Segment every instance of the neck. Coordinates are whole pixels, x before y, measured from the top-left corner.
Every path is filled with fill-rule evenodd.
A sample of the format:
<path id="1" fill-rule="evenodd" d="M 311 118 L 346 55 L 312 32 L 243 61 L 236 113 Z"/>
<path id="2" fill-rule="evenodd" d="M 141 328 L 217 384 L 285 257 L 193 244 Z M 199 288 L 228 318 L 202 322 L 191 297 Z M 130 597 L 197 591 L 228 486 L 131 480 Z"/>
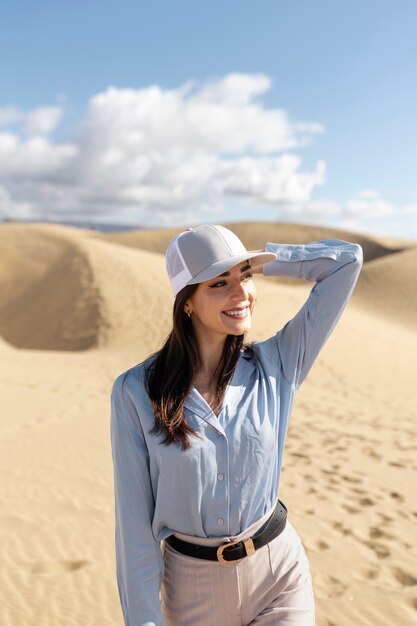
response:
<path id="1" fill-rule="evenodd" d="M 200 361 L 198 369 L 195 375 L 196 378 L 203 378 L 210 382 L 213 377 L 221 358 L 226 337 L 222 335 L 210 336 L 206 334 L 203 336 L 198 338 L 198 346 Z"/>

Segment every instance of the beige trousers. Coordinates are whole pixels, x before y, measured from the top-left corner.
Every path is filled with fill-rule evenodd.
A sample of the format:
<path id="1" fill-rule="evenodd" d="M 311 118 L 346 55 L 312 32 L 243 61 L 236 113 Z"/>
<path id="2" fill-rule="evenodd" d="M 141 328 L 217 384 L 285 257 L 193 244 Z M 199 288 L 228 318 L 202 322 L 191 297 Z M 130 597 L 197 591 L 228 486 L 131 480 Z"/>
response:
<path id="1" fill-rule="evenodd" d="M 307 558 L 299 536 L 288 519 L 283 532 L 273 541 L 256 551 L 254 555 L 232 564 L 227 565 L 183 555 L 164 542 L 162 547 L 164 559 L 164 575 L 161 587 L 161 602 L 165 626 L 247 626 L 252 625 L 267 626 L 315 626 L 315 608 L 311 575 Z M 186 541 L 211 546 L 217 546 L 225 542 L 243 540 L 254 534 L 272 513 L 272 508 L 266 515 L 238 536 L 223 538 L 198 538 L 176 533 L 177 537 Z"/>

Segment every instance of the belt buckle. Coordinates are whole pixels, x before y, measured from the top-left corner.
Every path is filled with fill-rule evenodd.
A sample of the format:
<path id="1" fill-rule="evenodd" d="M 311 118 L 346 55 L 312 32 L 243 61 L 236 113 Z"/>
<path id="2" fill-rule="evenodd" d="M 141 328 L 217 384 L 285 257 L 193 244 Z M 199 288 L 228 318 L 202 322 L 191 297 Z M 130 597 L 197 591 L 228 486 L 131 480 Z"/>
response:
<path id="1" fill-rule="evenodd" d="M 223 551 L 227 548 L 236 545 L 242 542 L 237 542 L 233 543 L 229 542 L 231 543 L 226 543 L 219 546 L 217 550 L 217 559 L 220 564 L 225 565 L 230 565 L 241 561 L 244 557 L 228 561 L 223 557 Z M 245 548 L 246 552 L 246 556 L 252 556 L 255 552 L 255 548 L 253 542 L 251 538 L 243 541 Z"/>

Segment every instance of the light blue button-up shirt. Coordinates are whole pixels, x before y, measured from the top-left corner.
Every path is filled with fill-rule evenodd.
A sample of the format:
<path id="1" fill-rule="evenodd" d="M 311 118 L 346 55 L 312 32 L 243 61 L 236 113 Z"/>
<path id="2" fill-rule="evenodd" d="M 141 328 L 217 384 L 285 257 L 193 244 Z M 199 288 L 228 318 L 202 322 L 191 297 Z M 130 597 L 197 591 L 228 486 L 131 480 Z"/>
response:
<path id="1" fill-rule="evenodd" d="M 185 404 L 185 418 L 202 438 L 191 437 L 191 448 L 184 451 L 174 443 L 167 446 L 160 443 L 163 437 L 150 434 L 154 421 L 154 415 L 144 385 L 145 361 L 116 378 L 112 392 L 111 435 L 115 489 L 117 583 L 126 626 L 163 626 L 159 593 L 164 565 L 159 542 L 175 532 L 201 537 L 231 536 L 238 534 L 261 517 L 274 505 L 277 496 L 287 430 L 295 394 L 336 324 L 352 293 L 363 263 L 362 247 L 334 238 L 301 245 L 267 243 L 266 250 L 277 253 L 277 260 L 264 266 L 263 275 L 299 277 L 316 283 L 301 309 L 277 334 L 267 340 L 252 343 L 252 352 L 242 352 L 217 417 L 196 389 L 192 388 Z"/>

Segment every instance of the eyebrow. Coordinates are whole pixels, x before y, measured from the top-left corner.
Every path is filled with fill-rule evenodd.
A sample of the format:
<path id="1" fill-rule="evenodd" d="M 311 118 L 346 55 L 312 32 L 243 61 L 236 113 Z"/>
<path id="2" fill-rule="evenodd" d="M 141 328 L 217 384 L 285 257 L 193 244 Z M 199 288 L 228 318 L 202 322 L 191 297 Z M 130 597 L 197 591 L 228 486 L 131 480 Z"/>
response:
<path id="1" fill-rule="evenodd" d="M 249 264 L 248 264 L 241 268 L 241 274 L 249 269 L 251 269 L 251 265 Z M 218 276 L 221 277 L 225 277 L 230 276 L 231 272 L 229 271 L 227 271 Z"/>

